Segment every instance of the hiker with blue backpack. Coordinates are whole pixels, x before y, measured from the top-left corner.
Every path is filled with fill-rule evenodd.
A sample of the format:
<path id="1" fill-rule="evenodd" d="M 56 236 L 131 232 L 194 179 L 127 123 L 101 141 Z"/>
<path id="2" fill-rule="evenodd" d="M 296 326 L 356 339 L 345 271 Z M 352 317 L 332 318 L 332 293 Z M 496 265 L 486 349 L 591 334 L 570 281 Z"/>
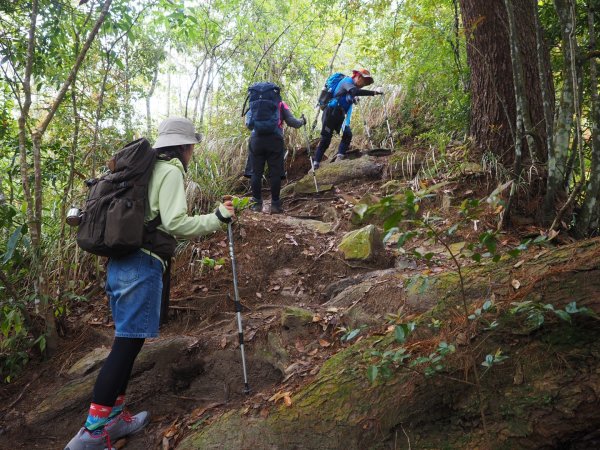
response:
<path id="1" fill-rule="evenodd" d="M 112 347 L 98 375 L 93 389 L 92 400 L 85 423 L 67 445 L 64 450 L 115 450 L 111 444 L 125 436 L 139 432 L 149 423 L 150 417 L 146 410 L 131 416 L 125 408 L 125 395 L 135 360 L 146 339 L 158 336 L 164 287 L 168 291 L 168 277 L 171 258 L 177 244 L 176 238 L 189 239 L 221 230 L 223 223 L 230 223 L 234 214 L 234 206 L 228 198 L 211 214 L 188 216 L 184 184 L 184 178 L 196 144 L 200 141 L 200 135 L 196 133 L 192 122 L 185 118 L 172 117 L 163 121 L 158 129 L 159 133 L 153 149 L 144 137 L 129 144 L 115 155 L 109 164 L 110 171 L 107 175 L 85 182 L 91 188 L 84 212 L 77 218 L 78 231 L 77 240 L 80 247 L 91 253 L 109 257 L 105 287 L 109 300 L 115 328 L 115 336 Z"/>
<path id="2" fill-rule="evenodd" d="M 271 194 L 271 214 L 281 214 L 283 210 L 280 199 L 281 180 L 285 173 L 284 164 L 284 154 L 283 123 L 294 128 L 299 128 L 307 123 L 303 114 L 300 119 L 294 117 L 289 107 L 281 98 L 280 88 L 272 82 L 260 82 L 252 85 L 248 88 L 248 95 L 246 99 L 250 108 L 245 112 L 245 102 L 242 114 L 245 118 L 245 123 L 248 129 L 252 130 L 249 147 L 252 172 L 251 177 L 252 200 L 251 211 L 262 212 L 263 204 L 261 188 L 265 164 L 268 164 Z"/>
<path id="3" fill-rule="evenodd" d="M 335 73 L 328 78 L 319 98 L 319 105 L 323 111 L 322 122 L 321 138 L 315 154 L 314 169 L 318 168 L 326 150 L 330 145 L 334 132 L 342 135 L 336 158 L 338 160 L 342 160 L 350 146 L 352 135 L 349 121 L 353 105 L 357 103 L 360 96 L 369 96 L 382 95 L 384 92 L 361 89 L 375 82 L 367 69 L 361 68 L 352 71 L 352 76 L 347 76 L 341 73 Z"/>

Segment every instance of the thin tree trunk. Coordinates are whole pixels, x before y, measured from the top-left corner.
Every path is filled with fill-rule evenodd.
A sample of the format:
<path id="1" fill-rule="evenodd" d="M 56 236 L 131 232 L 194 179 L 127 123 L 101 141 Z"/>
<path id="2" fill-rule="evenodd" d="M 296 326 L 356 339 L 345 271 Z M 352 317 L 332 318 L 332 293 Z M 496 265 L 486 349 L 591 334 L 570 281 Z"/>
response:
<path id="1" fill-rule="evenodd" d="M 599 228 L 598 205 L 598 197 L 600 193 L 600 101 L 598 93 L 598 83 L 597 64 L 595 58 L 590 59 L 589 77 L 590 83 L 589 88 L 591 100 L 590 120 L 591 136 L 591 144 L 592 152 L 591 156 L 590 177 L 587 187 L 581 214 L 577 224 L 578 231 L 582 235 L 586 235 L 594 232 Z M 588 20 L 589 48 L 594 49 L 597 43 L 595 32 L 594 10 L 592 6 L 593 1 L 588 1 Z"/>
<path id="2" fill-rule="evenodd" d="M 125 79 L 125 105 L 124 109 L 125 119 L 125 131 L 128 142 L 133 139 L 132 122 L 131 90 L 130 85 L 129 51 L 129 40 L 127 37 L 125 40 L 125 69 L 124 73 Z"/>
<path id="3" fill-rule="evenodd" d="M 514 137 L 514 146 L 515 152 L 513 168 L 513 180 L 507 205 L 502 215 L 501 228 L 506 228 L 510 215 L 512 204 L 515 198 L 515 193 L 520 182 L 522 169 L 522 162 L 523 132 L 525 121 L 524 116 L 528 113 L 527 109 L 523 83 L 523 78 L 521 60 L 518 43 L 518 35 L 515 22 L 513 6 L 511 0 L 504 0 L 508 22 L 510 50 L 512 71 L 515 95 L 516 115 L 516 121 Z"/>
<path id="4" fill-rule="evenodd" d="M 196 122 L 197 115 L 199 103 L 206 74 L 207 70 L 203 67 L 201 78 L 199 83 L 198 84 L 198 88 L 197 93 L 195 98 L 193 114 L 193 122 Z M 203 65 L 207 64 L 206 63 L 206 58 L 203 62 Z"/>
<path id="5" fill-rule="evenodd" d="M 568 2 L 568 12 L 572 26 L 569 36 L 568 44 L 571 55 L 571 64 L 573 98 L 573 104 L 575 115 L 575 135 L 574 140 L 577 144 L 576 148 L 580 166 L 579 170 L 580 174 L 579 180 L 567 200 L 559 211 L 550 228 L 550 230 L 557 228 L 564 213 L 569 209 L 585 186 L 586 175 L 585 158 L 583 151 L 583 142 L 581 130 L 581 104 L 583 96 L 583 92 L 579 87 L 583 85 L 580 81 L 580 74 L 577 68 L 576 61 L 578 53 L 575 33 L 576 19 L 576 3 L 572 0 Z"/>
<path id="6" fill-rule="evenodd" d="M 547 155 L 553 154 L 553 134 L 554 122 L 553 118 L 554 114 L 554 101 L 548 81 L 552 79 L 546 67 L 544 56 L 547 52 L 543 31 L 539 17 L 539 7 L 536 2 L 534 10 L 535 11 L 536 51 L 540 89 L 542 100 L 543 113 L 546 132 L 546 151 Z"/>
<path id="7" fill-rule="evenodd" d="M 198 80 L 200 68 L 202 67 L 206 58 L 206 56 L 205 55 L 203 59 L 195 68 L 195 73 L 194 78 L 191 84 L 186 97 L 185 106 L 185 110 L 184 115 L 187 119 L 188 117 L 188 107 L 190 98 L 195 85 Z M 200 87 L 201 89 L 201 84 Z"/>
<path id="8" fill-rule="evenodd" d="M 97 150 L 99 138 L 100 124 L 104 102 L 104 99 L 109 72 L 112 63 L 110 53 L 111 55 L 112 46 L 111 49 L 106 52 L 106 66 L 100 87 L 100 91 L 95 113 L 94 132 L 90 151 L 84 160 L 84 163 L 90 155 L 92 159 L 91 175 L 93 179 L 96 175 L 96 168 Z"/>
<path id="9" fill-rule="evenodd" d="M 32 102 L 31 91 L 31 79 L 33 62 L 35 55 L 35 33 L 37 24 L 38 8 L 38 0 L 33 0 L 30 21 L 27 50 L 25 73 L 22 79 L 22 87 L 24 98 L 21 109 L 21 113 L 18 122 L 19 132 L 18 136 L 19 140 L 20 162 L 21 179 L 23 187 L 24 195 L 27 206 L 27 219 L 29 228 L 33 242 L 37 228 L 35 224 L 34 203 L 31 190 L 27 155 L 28 151 L 28 127 L 29 113 Z M 35 236 L 35 242 L 39 242 L 38 236 Z"/>
<path id="10" fill-rule="evenodd" d="M 557 121 L 554 128 L 553 151 L 548 156 L 548 174 L 546 194 L 543 205 L 544 222 L 549 222 L 555 215 L 556 201 L 566 197 L 566 193 L 563 188 L 567 170 L 566 165 L 570 140 L 575 104 L 573 86 L 575 75 L 572 70 L 572 59 L 576 56 L 571 53 L 570 39 L 574 28 L 569 7 L 571 0 L 554 0 L 555 8 L 560 20 L 562 40 L 563 66 L 563 83 Z"/>
<path id="11" fill-rule="evenodd" d="M 157 64 L 154 71 L 151 87 L 146 98 L 146 114 L 147 136 L 149 139 L 152 134 L 152 129 L 151 106 L 151 100 L 155 90 L 157 83 L 159 68 L 158 64 Z"/>
<path id="12" fill-rule="evenodd" d="M 202 128 L 204 119 L 204 117 L 207 101 L 209 91 L 212 84 L 212 78 L 213 74 L 212 73 L 215 61 L 214 55 L 211 56 L 209 66 L 207 72 L 207 82 L 204 91 L 201 108 L 200 112 L 199 127 Z"/>

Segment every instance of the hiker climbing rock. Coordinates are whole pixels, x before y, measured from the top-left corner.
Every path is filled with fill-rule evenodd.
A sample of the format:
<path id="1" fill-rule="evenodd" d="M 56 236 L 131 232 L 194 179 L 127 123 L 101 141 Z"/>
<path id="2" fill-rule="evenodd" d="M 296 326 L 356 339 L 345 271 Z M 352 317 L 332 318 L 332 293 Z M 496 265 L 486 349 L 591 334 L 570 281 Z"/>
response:
<path id="1" fill-rule="evenodd" d="M 283 122 L 294 128 L 299 128 L 307 123 L 304 115 L 299 119 L 293 116 L 287 104 L 282 101 L 279 86 L 269 82 L 258 82 L 249 87 L 247 100 L 249 104 L 249 109 L 243 112 L 246 125 L 252 132 L 250 140 L 250 153 L 252 172 L 251 181 L 253 200 L 252 211 L 262 212 L 262 198 L 261 187 L 265 163 L 268 164 L 271 191 L 271 214 L 278 214 L 283 212 L 280 200 L 281 178 L 284 173 L 284 155 Z"/>
<path id="2" fill-rule="evenodd" d="M 314 167 L 318 168 L 325 152 L 330 144 L 334 131 L 342 136 L 336 157 L 338 159 L 344 159 L 346 153 L 350 146 L 352 134 L 349 124 L 352 105 L 358 102 L 358 96 L 372 96 L 384 94 L 381 92 L 361 89 L 375 82 L 367 69 L 362 68 L 352 71 L 351 78 L 340 73 L 335 73 L 328 78 L 319 99 L 319 104 L 323 109 L 321 138 L 316 151 Z"/>
<path id="3" fill-rule="evenodd" d="M 138 432 L 149 423 L 150 414 L 146 410 L 133 416 L 124 409 L 126 391 L 134 362 L 146 339 L 158 336 L 164 273 L 168 275 L 170 262 L 175 246 L 155 246 L 144 241 L 143 247 L 123 256 L 109 258 L 107 270 L 106 291 L 109 298 L 115 329 L 115 336 L 111 350 L 100 371 L 93 389 L 92 402 L 84 425 L 66 446 L 64 450 L 94 450 L 113 449 L 111 443 L 122 437 Z M 196 133 L 192 122 L 184 118 L 168 118 L 160 124 L 158 138 L 154 146 L 158 158 L 151 168 L 147 197 L 149 206 L 145 214 L 145 222 L 161 217 L 156 231 L 163 236 L 165 241 L 175 243 L 175 238 L 192 238 L 220 230 L 222 223 L 230 222 L 235 213 L 231 200 L 221 203 L 214 213 L 204 215 L 188 216 L 184 185 L 184 176 L 196 145 L 200 140 L 200 135 Z M 124 218 L 123 228 L 129 226 Z"/>

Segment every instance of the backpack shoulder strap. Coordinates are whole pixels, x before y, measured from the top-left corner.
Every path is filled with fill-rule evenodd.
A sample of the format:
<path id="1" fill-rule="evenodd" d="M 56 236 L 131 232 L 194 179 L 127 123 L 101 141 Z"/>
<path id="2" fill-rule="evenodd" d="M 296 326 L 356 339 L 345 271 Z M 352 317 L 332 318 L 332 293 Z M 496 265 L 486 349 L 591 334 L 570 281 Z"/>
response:
<path id="1" fill-rule="evenodd" d="M 246 109 L 246 106 L 248 102 L 250 95 L 248 94 L 245 99 L 242 109 L 242 112 L 241 117 L 244 117 L 247 113 L 249 109 Z"/>

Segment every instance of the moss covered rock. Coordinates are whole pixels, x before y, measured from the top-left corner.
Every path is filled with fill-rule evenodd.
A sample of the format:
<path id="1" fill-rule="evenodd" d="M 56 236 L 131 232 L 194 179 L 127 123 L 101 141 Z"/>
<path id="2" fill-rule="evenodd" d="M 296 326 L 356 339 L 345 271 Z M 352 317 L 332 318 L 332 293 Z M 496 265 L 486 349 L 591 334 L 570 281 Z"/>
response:
<path id="1" fill-rule="evenodd" d="M 366 261 L 375 259 L 383 248 L 381 236 L 377 229 L 374 225 L 369 225 L 358 230 L 352 231 L 344 236 L 338 248 L 343 253 L 346 260 L 359 260 Z"/>

